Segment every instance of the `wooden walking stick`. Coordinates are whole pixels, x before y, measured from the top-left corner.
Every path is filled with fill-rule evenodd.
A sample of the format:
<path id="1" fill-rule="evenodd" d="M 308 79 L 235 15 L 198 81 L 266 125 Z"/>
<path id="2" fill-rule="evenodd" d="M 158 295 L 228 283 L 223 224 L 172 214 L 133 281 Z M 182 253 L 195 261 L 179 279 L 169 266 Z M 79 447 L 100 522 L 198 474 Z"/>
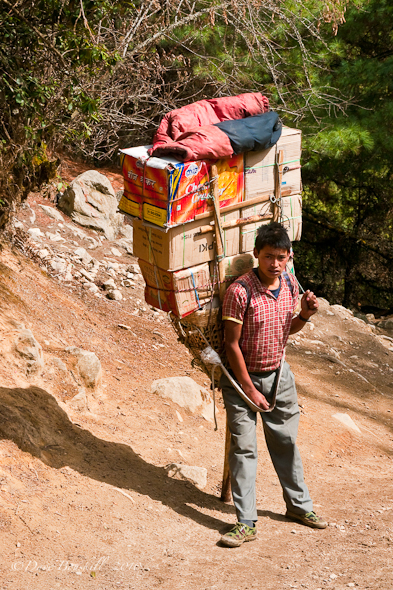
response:
<path id="1" fill-rule="evenodd" d="M 273 216 L 273 221 L 279 222 L 281 214 L 281 202 L 282 192 L 281 194 L 282 183 L 284 154 L 283 150 L 279 150 L 276 155 L 275 170 L 275 186 L 274 193 Z"/>
<path id="2" fill-rule="evenodd" d="M 225 452 L 223 473 L 222 490 L 220 499 L 224 502 L 229 503 L 232 497 L 231 492 L 231 483 L 229 465 L 229 454 L 231 438 L 231 434 L 228 426 L 228 422 L 227 420 L 226 427 L 225 448 Z"/>
<path id="3" fill-rule="evenodd" d="M 224 238 L 223 229 L 220 217 L 218 183 L 218 173 L 216 163 L 211 166 L 213 197 L 215 231 L 216 253 L 218 265 L 218 277 L 220 286 L 219 291 L 220 300 L 222 303 L 225 293 L 225 275 L 224 252 Z"/>
<path id="4" fill-rule="evenodd" d="M 218 185 L 218 174 L 217 167 L 214 163 L 211 167 L 213 198 L 214 212 L 215 232 L 216 250 L 218 266 L 219 290 L 220 301 L 222 302 L 225 294 L 225 275 L 224 252 L 224 241 L 223 230 L 220 215 Z M 228 426 L 228 420 L 226 426 L 225 454 L 224 461 L 223 476 L 221 496 L 221 500 L 225 502 L 230 502 L 231 498 L 231 487 L 229 465 L 230 432 Z"/>

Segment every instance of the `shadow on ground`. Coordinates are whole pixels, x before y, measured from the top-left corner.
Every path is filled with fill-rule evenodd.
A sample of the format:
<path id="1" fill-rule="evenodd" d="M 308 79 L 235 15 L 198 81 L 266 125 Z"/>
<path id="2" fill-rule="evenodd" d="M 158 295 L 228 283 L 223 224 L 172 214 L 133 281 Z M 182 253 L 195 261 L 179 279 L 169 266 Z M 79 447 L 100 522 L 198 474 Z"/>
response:
<path id="1" fill-rule="evenodd" d="M 224 513 L 234 514 L 234 507 L 223 503 L 216 497 L 199 490 L 190 483 L 169 478 L 164 468 L 155 466 L 145 461 L 127 445 L 99 439 L 88 431 L 78 427 L 71 422 L 66 413 L 58 404 L 55 398 L 42 389 L 37 387 L 11 389 L 0 387 L 0 437 L 14 441 L 22 451 L 27 452 L 43 461 L 47 465 L 56 469 L 67 466 L 87 477 L 127 490 L 133 490 L 161 502 L 180 514 L 187 517 L 208 528 L 219 529 L 224 525 L 223 521 L 202 513 L 188 504 L 192 504 L 204 509 L 218 510 Z"/>

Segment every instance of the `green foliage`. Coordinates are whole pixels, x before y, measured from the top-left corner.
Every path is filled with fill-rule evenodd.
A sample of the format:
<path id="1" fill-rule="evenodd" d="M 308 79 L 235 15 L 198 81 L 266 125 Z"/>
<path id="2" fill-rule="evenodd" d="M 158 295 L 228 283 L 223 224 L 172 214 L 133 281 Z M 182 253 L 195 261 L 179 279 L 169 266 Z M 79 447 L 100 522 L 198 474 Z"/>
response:
<path id="1" fill-rule="evenodd" d="M 382 305 L 393 306 L 386 278 L 381 297 L 368 287 L 375 279 L 374 263 L 366 260 L 380 252 L 379 266 L 386 264 L 393 246 L 393 136 L 389 126 L 393 113 L 393 7 L 388 0 L 333 0 L 301 2 L 294 0 L 257 0 L 185 1 L 119 2 L 112 0 L 18 0 L 0 1 L 0 109 L 3 121 L 0 127 L 0 196 L 3 209 L 14 199 L 21 198 L 56 170 L 56 157 L 51 154 L 67 150 L 95 161 L 115 158 L 119 146 L 149 142 L 164 112 L 196 100 L 251 91 L 263 91 L 288 125 L 300 125 L 304 139 L 303 162 L 305 233 L 297 252 L 305 283 L 314 280 L 322 293 L 350 306 L 373 297 Z"/>
<path id="2" fill-rule="evenodd" d="M 309 279 L 324 265 L 321 257 L 335 257 L 335 272 L 327 273 L 320 283 L 321 290 L 336 301 L 355 307 L 360 303 L 369 306 L 393 308 L 393 287 L 389 279 L 393 247 L 393 140 L 390 128 L 393 112 L 393 37 L 390 24 L 393 14 L 391 3 L 385 0 L 369 0 L 360 10 L 352 8 L 347 12 L 345 25 L 340 28 L 325 72 L 320 75 L 320 83 L 336 86 L 336 96 L 346 96 L 349 100 L 345 113 L 333 112 L 331 118 L 323 117 L 319 122 L 307 115 L 302 124 L 306 136 L 303 174 L 306 190 L 304 202 L 305 212 L 310 216 L 306 228 L 312 237 L 309 246 L 314 255 L 315 265 L 310 264 L 309 255 L 304 252 L 305 243 L 299 247 L 299 267 L 307 259 Z M 314 230 L 315 224 L 332 225 L 327 249 L 321 232 Z M 341 278 L 341 289 L 329 278 L 337 272 Z"/>
<path id="3" fill-rule="evenodd" d="M 309 139 L 307 143 L 308 149 L 312 152 L 310 157 L 317 161 L 322 157 L 331 159 L 340 160 L 345 156 L 352 156 L 359 155 L 362 149 L 369 153 L 374 147 L 374 140 L 369 130 L 364 128 L 358 123 L 351 122 L 345 127 L 341 125 L 333 128 L 324 129 Z"/>
<path id="4" fill-rule="evenodd" d="M 2 33 L 0 40 L 0 110 L 2 114 L 0 137 L 7 149 L 0 152 L 0 192 L 3 204 L 25 197 L 29 191 L 46 181 L 55 173 L 57 159 L 49 154 L 70 140 L 80 145 L 91 136 L 91 126 L 100 120 L 101 96 L 95 82 L 97 78 L 110 74 L 120 59 L 118 52 L 111 46 L 96 40 L 91 29 L 99 22 L 105 28 L 116 11 L 109 2 L 101 2 L 101 16 L 93 2 L 76 3 L 72 1 L 54 0 L 50 2 L 22 0 L 16 3 L 3 0 L 0 4 L 0 26 Z"/>

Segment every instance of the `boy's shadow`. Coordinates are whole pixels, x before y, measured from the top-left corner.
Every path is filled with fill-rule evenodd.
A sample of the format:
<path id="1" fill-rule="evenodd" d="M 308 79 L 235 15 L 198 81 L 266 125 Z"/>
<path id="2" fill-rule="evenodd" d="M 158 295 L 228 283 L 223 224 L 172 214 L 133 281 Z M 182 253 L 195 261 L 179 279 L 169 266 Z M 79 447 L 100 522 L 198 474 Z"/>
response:
<path id="1" fill-rule="evenodd" d="M 155 466 L 145 461 L 127 445 L 99 439 L 89 432 L 74 425 L 63 410 L 59 406 L 55 398 L 39 387 L 9 389 L 0 386 L 0 436 L 15 442 L 21 450 L 32 454 L 49 466 L 58 469 L 64 466 L 68 466 L 85 476 L 127 490 L 132 490 L 161 502 L 180 514 L 187 517 L 208 528 L 219 529 L 223 526 L 224 522 L 195 509 L 189 504 L 194 504 L 202 509 L 217 510 L 221 512 L 234 514 L 234 507 L 223 503 L 216 497 L 199 490 L 188 482 L 169 478 L 164 468 Z"/>

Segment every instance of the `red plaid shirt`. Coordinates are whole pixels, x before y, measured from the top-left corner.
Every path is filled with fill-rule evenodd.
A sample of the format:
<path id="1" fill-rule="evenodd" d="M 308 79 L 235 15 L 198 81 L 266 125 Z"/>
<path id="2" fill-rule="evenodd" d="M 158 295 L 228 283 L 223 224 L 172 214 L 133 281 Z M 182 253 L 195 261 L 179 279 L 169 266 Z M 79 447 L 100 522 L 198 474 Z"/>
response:
<path id="1" fill-rule="evenodd" d="M 295 279 L 288 272 L 293 288 L 293 295 L 284 277 L 281 277 L 281 287 L 277 300 L 273 295 L 260 281 L 252 270 L 240 278 L 246 284 L 250 295 L 249 306 L 246 315 L 244 315 L 247 307 L 247 291 L 245 287 L 235 281 L 227 290 L 224 298 L 222 314 L 224 320 L 231 320 L 243 325 L 239 346 L 243 354 L 247 368 L 249 372 L 261 372 L 273 370 L 279 366 L 288 338 L 294 311 L 297 305 L 299 291 Z"/>

